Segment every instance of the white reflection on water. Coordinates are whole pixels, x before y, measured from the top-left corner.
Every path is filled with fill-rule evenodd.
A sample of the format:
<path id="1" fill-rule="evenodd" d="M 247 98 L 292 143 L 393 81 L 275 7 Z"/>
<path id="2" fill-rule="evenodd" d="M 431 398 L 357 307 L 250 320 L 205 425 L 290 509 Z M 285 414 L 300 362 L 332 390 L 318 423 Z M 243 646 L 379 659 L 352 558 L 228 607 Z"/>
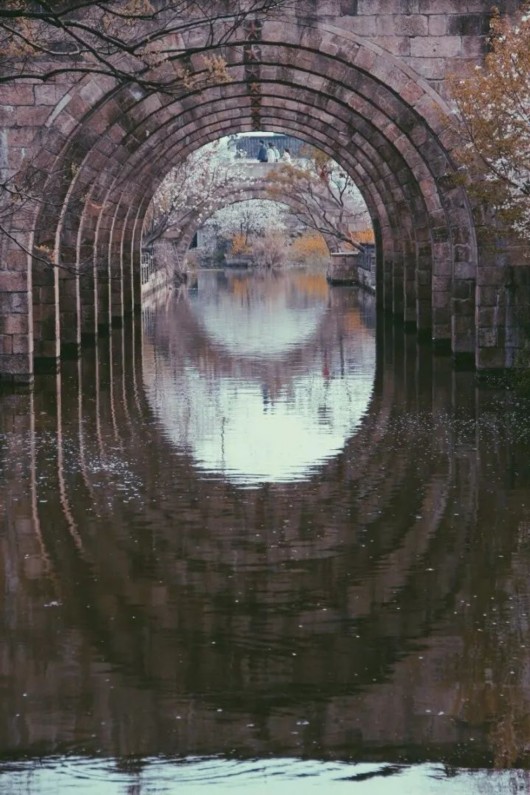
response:
<path id="1" fill-rule="evenodd" d="M 530 774 L 526 771 L 446 770 L 442 765 L 424 764 L 413 766 L 386 764 L 331 762 L 282 758 L 239 760 L 215 757 L 172 760 L 151 758 L 132 762 L 135 772 L 124 771 L 114 767 L 113 760 L 76 757 L 60 757 L 38 762 L 0 765 L 0 791 L 17 795 L 64 795 L 73 791 L 98 795 L 148 795 L 164 793 L 168 795 L 191 795 L 197 792 L 249 792 L 253 795 L 302 795 L 307 792 L 354 793 L 360 795 L 476 795 L 495 795 L 508 792 L 526 792 Z"/>
<path id="2" fill-rule="evenodd" d="M 304 292 L 304 281 L 293 294 L 293 276 L 281 280 L 253 282 L 247 278 L 247 292 L 208 288 L 189 304 L 191 316 L 212 347 L 195 355 L 192 344 L 182 357 L 164 356 L 157 348 L 157 338 L 146 340 L 144 351 L 144 377 L 148 398 L 167 435 L 178 448 L 191 454 L 198 468 L 222 476 L 241 485 L 302 480 L 342 449 L 365 413 L 372 393 L 375 370 L 375 344 L 373 331 L 364 326 L 357 306 L 347 305 L 330 306 L 327 285 L 318 293 L 313 279 L 310 283 L 310 295 Z M 178 324 L 180 307 L 176 306 L 174 335 L 184 334 Z"/>

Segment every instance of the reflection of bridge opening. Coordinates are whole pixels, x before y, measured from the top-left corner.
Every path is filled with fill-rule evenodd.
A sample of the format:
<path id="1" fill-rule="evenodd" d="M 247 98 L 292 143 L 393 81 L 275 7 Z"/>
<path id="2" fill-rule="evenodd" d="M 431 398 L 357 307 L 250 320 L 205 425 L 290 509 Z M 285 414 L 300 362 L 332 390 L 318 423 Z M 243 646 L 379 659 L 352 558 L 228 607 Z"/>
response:
<path id="1" fill-rule="evenodd" d="M 16 113 L 3 122 L 9 139 L 10 163 L 33 182 L 36 202 L 14 213 L 13 230 L 22 250 L 11 240 L 4 240 L 1 303 L 2 316 L 0 368 L 3 377 L 31 379 L 35 362 L 55 368 L 60 354 L 76 355 L 82 342 L 123 321 L 140 303 L 140 256 L 142 224 L 149 202 L 165 173 L 199 147 L 224 135 L 261 129 L 294 136 L 328 153 L 354 178 L 368 206 L 377 240 L 378 301 L 381 307 L 463 361 L 475 363 L 479 368 L 498 368 L 510 363 L 516 341 L 511 334 L 510 289 L 505 269 L 508 255 L 499 258 L 480 243 L 480 217 L 474 214 L 473 202 L 456 180 L 444 79 L 459 63 L 480 62 L 484 48 L 483 28 L 489 14 L 489 2 L 478 3 L 471 28 L 458 10 L 436 11 L 445 32 L 436 38 L 430 31 L 431 6 L 424 15 L 412 13 L 410 27 L 397 25 L 402 14 L 398 0 L 388 0 L 389 39 L 373 35 L 383 18 L 379 13 L 359 7 L 354 14 L 330 6 L 330 16 L 303 17 L 289 11 L 281 22 L 265 18 L 248 21 L 222 49 L 231 81 L 189 86 L 177 98 L 103 81 L 90 74 L 60 78 L 52 88 L 38 85 L 36 93 L 13 90 L 12 105 L 24 108 L 22 126 L 14 128 Z M 55 262 L 77 267 L 48 268 L 25 252 L 50 252 Z M 201 29 L 189 44 L 200 49 Z M 218 54 L 204 37 L 204 53 Z M 200 70 L 196 55 L 190 55 L 191 66 Z M 486 267 L 477 270 L 479 252 Z"/>
<path id="2" fill-rule="evenodd" d="M 184 300 L 176 295 L 144 340 L 144 378 L 149 401 L 176 447 L 189 451 L 200 469 L 241 485 L 304 480 L 339 453 L 360 422 L 372 395 L 375 370 L 375 333 L 369 317 L 362 314 L 353 292 L 329 292 L 323 275 L 289 274 L 281 277 L 265 274 L 262 278 L 224 275 L 208 271 L 199 274 L 198 290 Z M 176 323 L 180 333 L 173 333 Z"/>
<path id="3" fill-rule="evenodd" d="M 410 760 L 436 759 L 477 765 L 490 755 L 490 740 L 477 726 L 467 726 L 455 679 L 434 676 L 450 647 L 452 661 L 459 650 L 449 633 L 461 598 L 475 592 L 465 577 L 472 556 L 498 554 L 516 530 L 510 527 L 485 550 L 483 535 L 473 538 L 477 508 L 490 486 L 476 474 L 485 450 L 469 439 L 432 431 L 444 427 L 452 390 L 448 367 L 438 361 L 435 373 L 409 336 L 404 342 L 387 332 L 380 354 L 370 406 L 352 439 L 306 483 L 276 484 L 246 491 L 243 504 L 238 489 L 219 478 L 189 479 L 194 467 L 189 455 L 178 452 L 153 412 L 142 379 L 139 331 L 126 327 L 100 343 L 99 357 L 86 357 L 81 366 L 65 365 L 70 387 L 64 391 L 61 382 L 10 403 L 28 429 L 27 464 L 20 470 L 25 479 L 35 478 L 34 455 L 44 465 L 49 489 L 56 486 L 69 510 L 64 514 L 46 500 L 44 480 L 33 481 L 33 513 L 40 526 L 40 547 L 25 513 L 9 533 L 36 557 L 44 553 L 48 573 L 35 597 L 35 573 L 21 571 L 16 590 L 9 594 L 22 615 L 31 616 L 32 593 L 42 611 L 43 592 L 64 605 L 58 613 L 47 610 L 54 628 L 45 638 L 32 632 L 15 637 L 6 647 L 18 659 L 12 670 L 25 674 L 26 659 L 49 661 L 31 673 L 35 690 L 42 682 L 59 716 L 52 726 L 46 700 L 31 699 L 20 720 L 28 732 L 4 732 L 3 749 L 29 754 L 50 744 L 57 753 L 57 725 L 65 726 L 66 744 L 80 721 L 85 733 L 97 733 L 98 753 L 131 755 L 174 754 L 176 740 L 181 754 L 223 753 L 239 747 L 243 756 L 274 753 L 280 741 L 283 753 L 340 758 L 378 759 L 383 749 L 387 761 L 402 759 L 404 724 Z M 435 702 L 451 705 L 436 725 L 436 743 L 425 750 L 425 732 L 432 719 L 414 714 L 415 705 Z M 423 422 L 424 461 L 398 454 L 405 444 L 418 451 L 418 423 L 403 424 L 403 407 L 416 408 Z M 295 739 L 285 718 L 288 707 L 309 718 L 312 732 Z M 72 708 L 97 692 L 97 708 L 72 721 Z M 6 728 L 17 707 L 12 689 L 2 702 Z M 395 523 L 396 500 L 406 497 L 408 508 L 403 522 Z M 232 656 L 219 655 L 219 637 L 229 637 Z M 61 697 L 77 668 L 76 689 Z M 195 718 L 175 723 L 175 714 L 186 716 L 186 704 Z M 239 734 L 240 722 L 255 724 L 256 729 Z M 100 722 L 121 730 L 102 735 Z M 77 657 L 62 658 L 73 643 Z M 181 344 L 175 335 L 167 337 L 167 346 Z M 21 659 L 20 648 L 25 644 L 33 651 Z M 466 740 L 470 731 L 475 739 L 472 750 Z M 12 486 L 9 479 L 1 484 L 6 494 Z M 264 530 L 263 513 L 273 517 Z M 138 579 L 138 565 L 149 574 Z M 59 574 L 66 562 L 69 577 Z M 85 752 L 96 751 L 87 739 Z M 219 603 L 232 608 L 220 614 Z M 140 519 L 134 505 L 143 505 Z M 281 644 L 288 632 L 288 650 Z"/>

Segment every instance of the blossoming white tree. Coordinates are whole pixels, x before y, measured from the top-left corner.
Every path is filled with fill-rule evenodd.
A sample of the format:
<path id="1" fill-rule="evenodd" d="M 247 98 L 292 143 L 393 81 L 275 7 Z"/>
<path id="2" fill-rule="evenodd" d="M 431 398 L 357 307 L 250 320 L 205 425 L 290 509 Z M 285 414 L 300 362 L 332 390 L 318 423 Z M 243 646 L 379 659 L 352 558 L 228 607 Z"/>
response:
<path id="1" fill-rule="evenodd" d="M 289 239 L 288 231 L 290 212 L 289 208 L 275 201 L 254 199 L 231 204 L 219 210 L 207 221 L 206 226 L 213 230 L 216 237 L 229 246 L 229 253 L 236 256 L 241 255 L 251 257 L 255 264 L 270 267 L 280 266 L 288 259 Z"/>
<path id="2" fill-rule="evenodd" d="M 247 244 L 252 236 L 261 236 L 271 229 L 281 232 L 286 232 L 286 218 L 289 212 L 288 208 L 277 202 L 269 200 L 260 200 L 256 199 L 233 203 L 217 211 L 207 223 L 216 227 L 218 234 L 229 240 L 236 235 L 241 235 Z"/>
<path id="3" fill-rule="evenodd" d="M 177 164 L 168 174 L 159 187 L 148 209 L 144 226 L 143 247 L 148 249 L 158 240 L 169 232 L 176 236 L 186 225 L 191 218 L 202 220 L 210 214 L 219 191 L 239 187 L 245 182 L 246 178 L 244 167 L 234 160 L 229 138 L 222 138 L 198 149 Z"/>

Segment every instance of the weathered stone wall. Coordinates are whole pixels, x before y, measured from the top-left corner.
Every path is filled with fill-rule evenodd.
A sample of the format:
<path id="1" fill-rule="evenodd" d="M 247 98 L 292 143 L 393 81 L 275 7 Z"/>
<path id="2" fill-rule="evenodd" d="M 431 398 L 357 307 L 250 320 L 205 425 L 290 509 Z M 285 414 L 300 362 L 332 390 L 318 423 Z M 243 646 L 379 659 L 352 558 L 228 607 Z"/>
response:
<path id="1" fill-rule="evenodd" d="M 502 368 L 514 358 L 506 348 L 505 319 L 498 310 L 498 296 L 505 288 L 510 258 L 482 250 L 479 219 L 466 193 L 451 180 L 455 169 L 445 76 L 483 58 L 491 0 L 302 0 L 283 20 L 250 20 L 222 50 L 231 81 L 184 89 L 178 98 L 116 85 L 113 79 L 94 75 L 56 77 L 53 82 L 3 86 L 0 114 L 0 170 L 24 189 L 25 200 L 14 206 L 0 252 L 0 375 L 18 380 L 31 379 L 35 363 L 56 368 L 59 355 L 77 355 L 82 342 L 118 323 L 140 303 L 140 245 L 143 216 L 157 185 L 173 164 L 199 146 L 222 135 L 260 129 L 297 136 L 329 153 L 354 177 L 367 202 L 377 234 L 378 303 L 459 360 L 483 368 Z M 497 3 L 505 13 L 514 9 L 515 0 Z M 202 69 L 201 57 L 193 54 L 190 68 Z M 59 267 L 49 268 L 41 260 L 50 255 Z M 202 41 L 199 30 L 192 44 Z"/>
<path id="2" fill-rule="evenodd" d="M 442 90 L 448 70 L 457 71 L 463 61 L 475 62 L 484 52 L 484 38 L 487 34 L 492 5 L 481 0 L 328 0 L 328 2 L 304 3 L 306 13 L 311 14 L 311 6 L 318 6 L 318 19 L 326 18 L 360 36 L 368 38 L 386 51 L 400 57 L 422 77 L 430 81 Z M 496 4 L 503 12 L 510 12 L 518 7 L 517 0 L 506 0 Z"/>

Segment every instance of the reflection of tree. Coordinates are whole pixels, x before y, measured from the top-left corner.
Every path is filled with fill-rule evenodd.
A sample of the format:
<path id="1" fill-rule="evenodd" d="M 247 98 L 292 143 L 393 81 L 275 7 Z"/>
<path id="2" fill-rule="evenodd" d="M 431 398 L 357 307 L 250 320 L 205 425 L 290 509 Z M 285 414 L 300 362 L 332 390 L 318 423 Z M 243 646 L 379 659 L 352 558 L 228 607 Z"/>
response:
<path id="1" fill-rule="evenodd" d="M 324 275 L 293 272 L 287 274 L 261 273 L 252 275 L 230 274 L 220 290 L 216 285 L 209 300 L 222 304 L 222 314 L 230 325 L 234 305 L 249 311 L 257 321 L 263 312 L 266 320 L 278 327 L 285 314 L 324 307 L 324 328 L 314 332 L 329 337 L 329 349 L 334 349 L 337 333 L 347 337 L 352 331 L 358 335 L 357 340 L 372 336 L 362 322 L 355 294 L 345 291 L 333 296 L 334 314 L 326 311 L 330 291 Z M 213 377 L 237 375 L 264 383 L 270 396 L 277 395 L 284 389 L 289 388 L 296 373 L 302 363 L 309 367 L 318 355 L 315 351 L 313 334 L 303 341 L 302 345 L 291 348 L 287 345 L 283 356 L 263 357 L 245 356 L 222 345 L 220 341 L 214 344 L 200 324 L 200 315 L 196 315 L 188 302 L 184 301 L 176 311 L 182 334 L 174 335 L 171 315 L 160 314 L 149 334 L 154 334 L 159 342 L 159 350 L 165 351 L 179 369 L 183 362 L 192 361 L 201 373 Z M 216 274 L 203 274 L 204 278 L 211 278 Z M 263 352 L 268 349 L 265 338 Z"/>
<path id="2" fill-rule="evenodd" d="M 263 285 L 265 279 L 267 300 L 272 303 L 285 294 L 286 290 L 299 304 L 301 296 L 327 300 L 329 293 L 329 288 L 325 276 L 321 273 L 311 273 L 302 271 L 290 274 L 287 285 L 285 279 L 273 273 L 269 274 L 258 273 L 251 276 L 243 275 L 235 275 L 230 278 L 227 284 L 228 290 L 235 296 L 246 302 L 253 297 L 263 300 Z"/>

